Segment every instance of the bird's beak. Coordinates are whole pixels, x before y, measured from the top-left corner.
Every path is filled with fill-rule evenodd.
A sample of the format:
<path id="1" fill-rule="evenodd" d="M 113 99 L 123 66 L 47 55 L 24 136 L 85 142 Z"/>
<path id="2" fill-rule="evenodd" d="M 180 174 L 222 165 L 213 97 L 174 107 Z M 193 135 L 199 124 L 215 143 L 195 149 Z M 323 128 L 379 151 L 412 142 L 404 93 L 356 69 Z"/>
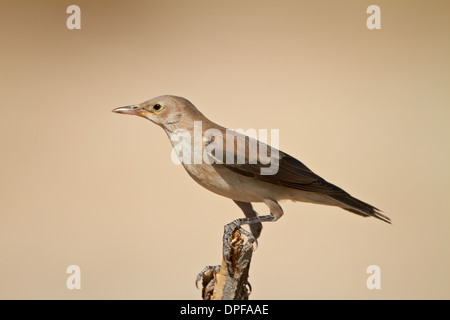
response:
<path id="1" fill-rule="evenodd" d="M 145 116 L 146 113 L 148 113 L 148 111 L 138 105 L 132 105 L 130 106 L 126 106 L 117 108 L 112 110 L 112 112 L 123 114 L 136 115 L 141 116 Z"/>

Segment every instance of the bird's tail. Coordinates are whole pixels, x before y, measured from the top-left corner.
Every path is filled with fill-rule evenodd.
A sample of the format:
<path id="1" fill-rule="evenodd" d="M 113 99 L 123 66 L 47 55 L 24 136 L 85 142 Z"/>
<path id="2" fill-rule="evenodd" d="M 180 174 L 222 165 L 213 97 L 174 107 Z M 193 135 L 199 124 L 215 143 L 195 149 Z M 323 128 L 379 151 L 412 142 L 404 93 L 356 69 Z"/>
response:
<path id="1" fill-rule="evenodd" d="M 343 195 L 330 195 L 330 197 L 338 202 L 340 207 L 346 210 L 351 212 L 365 217 L 370 217 L 368 216 L 374 217 L 390 224 L 391 224 L 390 218 L 381 213 L 381 210 L 369 204 L 355 198 L 348 194 Z"/>

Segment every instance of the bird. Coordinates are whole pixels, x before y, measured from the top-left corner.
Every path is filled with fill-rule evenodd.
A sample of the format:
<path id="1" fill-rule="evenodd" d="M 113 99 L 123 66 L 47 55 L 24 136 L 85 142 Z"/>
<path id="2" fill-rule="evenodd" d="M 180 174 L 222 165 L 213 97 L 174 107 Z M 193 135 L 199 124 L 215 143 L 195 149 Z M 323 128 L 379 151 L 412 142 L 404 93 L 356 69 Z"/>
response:
<path id="1" fill-rule="evenodd" d="M 339 207 L 354 214 L 364 217 L 373 217 L 390 224 L 392 219 L 383 214 L 381 210 L 352 196 L 344 190 L 322 178 L 294 157 L 263 142 L 242 133 L 228 129 L 208 119 L 188 100 L 182 97 L 170 95 L 162 95 L 138 104 L 116 108 L 111 111 L 115 113 L 138 116 L 149 120 L 163 129 L 171 141 L 174 150 L 178 150 L 177 155 L 186 171 L 198 184 L 216 194 L 233 200 L 246 217 L 237 219 L 228 225 L 227 240 L 235 229 L 248 224 L 251 232 L 244 232 L 256 239 L 261 235 L 263 222 L 271 222 L 279 220 L 284 213 L 279 201 L 287 200 Z M 269 208 L 269 215 L 259 215 L 253 208 L 252 203 L 263 203 Z M 252 147 L 269 152 L 252 152 Z"/>

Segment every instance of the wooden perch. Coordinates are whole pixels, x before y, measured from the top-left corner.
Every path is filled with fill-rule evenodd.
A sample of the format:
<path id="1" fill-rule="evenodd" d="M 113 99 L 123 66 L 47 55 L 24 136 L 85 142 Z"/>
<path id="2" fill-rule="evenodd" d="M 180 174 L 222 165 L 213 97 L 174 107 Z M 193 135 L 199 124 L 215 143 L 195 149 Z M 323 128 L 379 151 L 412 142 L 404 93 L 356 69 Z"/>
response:
<path id="1" fill-rule="evenodd" d="M 211 267 L 206 267 L 196 280 L 202 280 L 202 300 L 248 300 L 251 288 L 248 282 L 250 264 L 254 248 L 253 243 L 248 240 L 238 229 L 231 235 L 232 248 L 228 245 L 225 238 L 223 242 L 223 257 L 221 266 Z"/>

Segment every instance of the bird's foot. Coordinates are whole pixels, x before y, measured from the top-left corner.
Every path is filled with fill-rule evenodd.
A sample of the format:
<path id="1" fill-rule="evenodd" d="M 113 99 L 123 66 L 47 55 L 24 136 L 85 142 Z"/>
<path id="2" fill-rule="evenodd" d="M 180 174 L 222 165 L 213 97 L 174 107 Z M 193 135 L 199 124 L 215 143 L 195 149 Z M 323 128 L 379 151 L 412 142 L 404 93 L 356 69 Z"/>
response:
<path id="1" fill-rule="evenodd" d="M 249 245 L 255 244 L 255 251 L 258 244 L 256 239 L 251 232 L 246 230 L 241 226 L 245 221 L 247 219 L 237 219 L 224 226 L 224 230 L 223 241 L 226 246 L 231 249 L 235 249 L 242 245 L 245 250 Z M 243 244 L 240 236 L 235 236 L 235 232 L 239 232 L 247 237 L 247 243 Z M 225 251 L 225 245 L 224 248 Z"/>
<path id="2" fill-rule="evenodd" d="M 221 265 L 216 266 L 207 266 L 197 275 L 195 283 L 196 286 L 199 290 L 198 284 L 201 279 L 202 282 L 202 298 L 205 300 L 211 300 L 215 288 L 217 277 L 221 269 Z M 252 293 L 252 287 L 249 281 L 247 281 L 243 284 L 246 286 L 247 297 Z"/>
<path id="3" fill-rule="evenodd" d="M 207 282 L 211 282 L 209 281 L 214 280 L 215 282 L 216 275 L 220 270 L 221 265 L 216 265 L 218 266 L 207 266 L 197 275 L 195 283 L 195 284 L 198 289 L 198 282 L 201 280 L 210 280 Z"/>
<path id="4" fill-rule="evenodd" d="M 256 239 L 251 232 L 249 232 L 241 227 L 241 219 L 238 219 L 225 226 L 225 230 L 223 238 L 223 259 L 226 265 L 227 273 L 229 277 L 233 278 L 241 273 L 243 269 L 242 258 L 248 255 L 248 252 L 253 251 L 257 243 Z M 247 285 L 251 288 L 250 284 Z"/>
<path id="5" fill-rule="evenodd" d="M 204 300 L 210 300 L 211 297 L 213 293 L 215 284 L 216 282 L 216 276 L 217 274 L 220 270 L 221 266 L 219 265 L 217 266 L 207 266 L 197 275 L 195 283 L 195 284 L 198 290 L 198 284 L 201 279 L 202 281 L 202 296 Z"/>

